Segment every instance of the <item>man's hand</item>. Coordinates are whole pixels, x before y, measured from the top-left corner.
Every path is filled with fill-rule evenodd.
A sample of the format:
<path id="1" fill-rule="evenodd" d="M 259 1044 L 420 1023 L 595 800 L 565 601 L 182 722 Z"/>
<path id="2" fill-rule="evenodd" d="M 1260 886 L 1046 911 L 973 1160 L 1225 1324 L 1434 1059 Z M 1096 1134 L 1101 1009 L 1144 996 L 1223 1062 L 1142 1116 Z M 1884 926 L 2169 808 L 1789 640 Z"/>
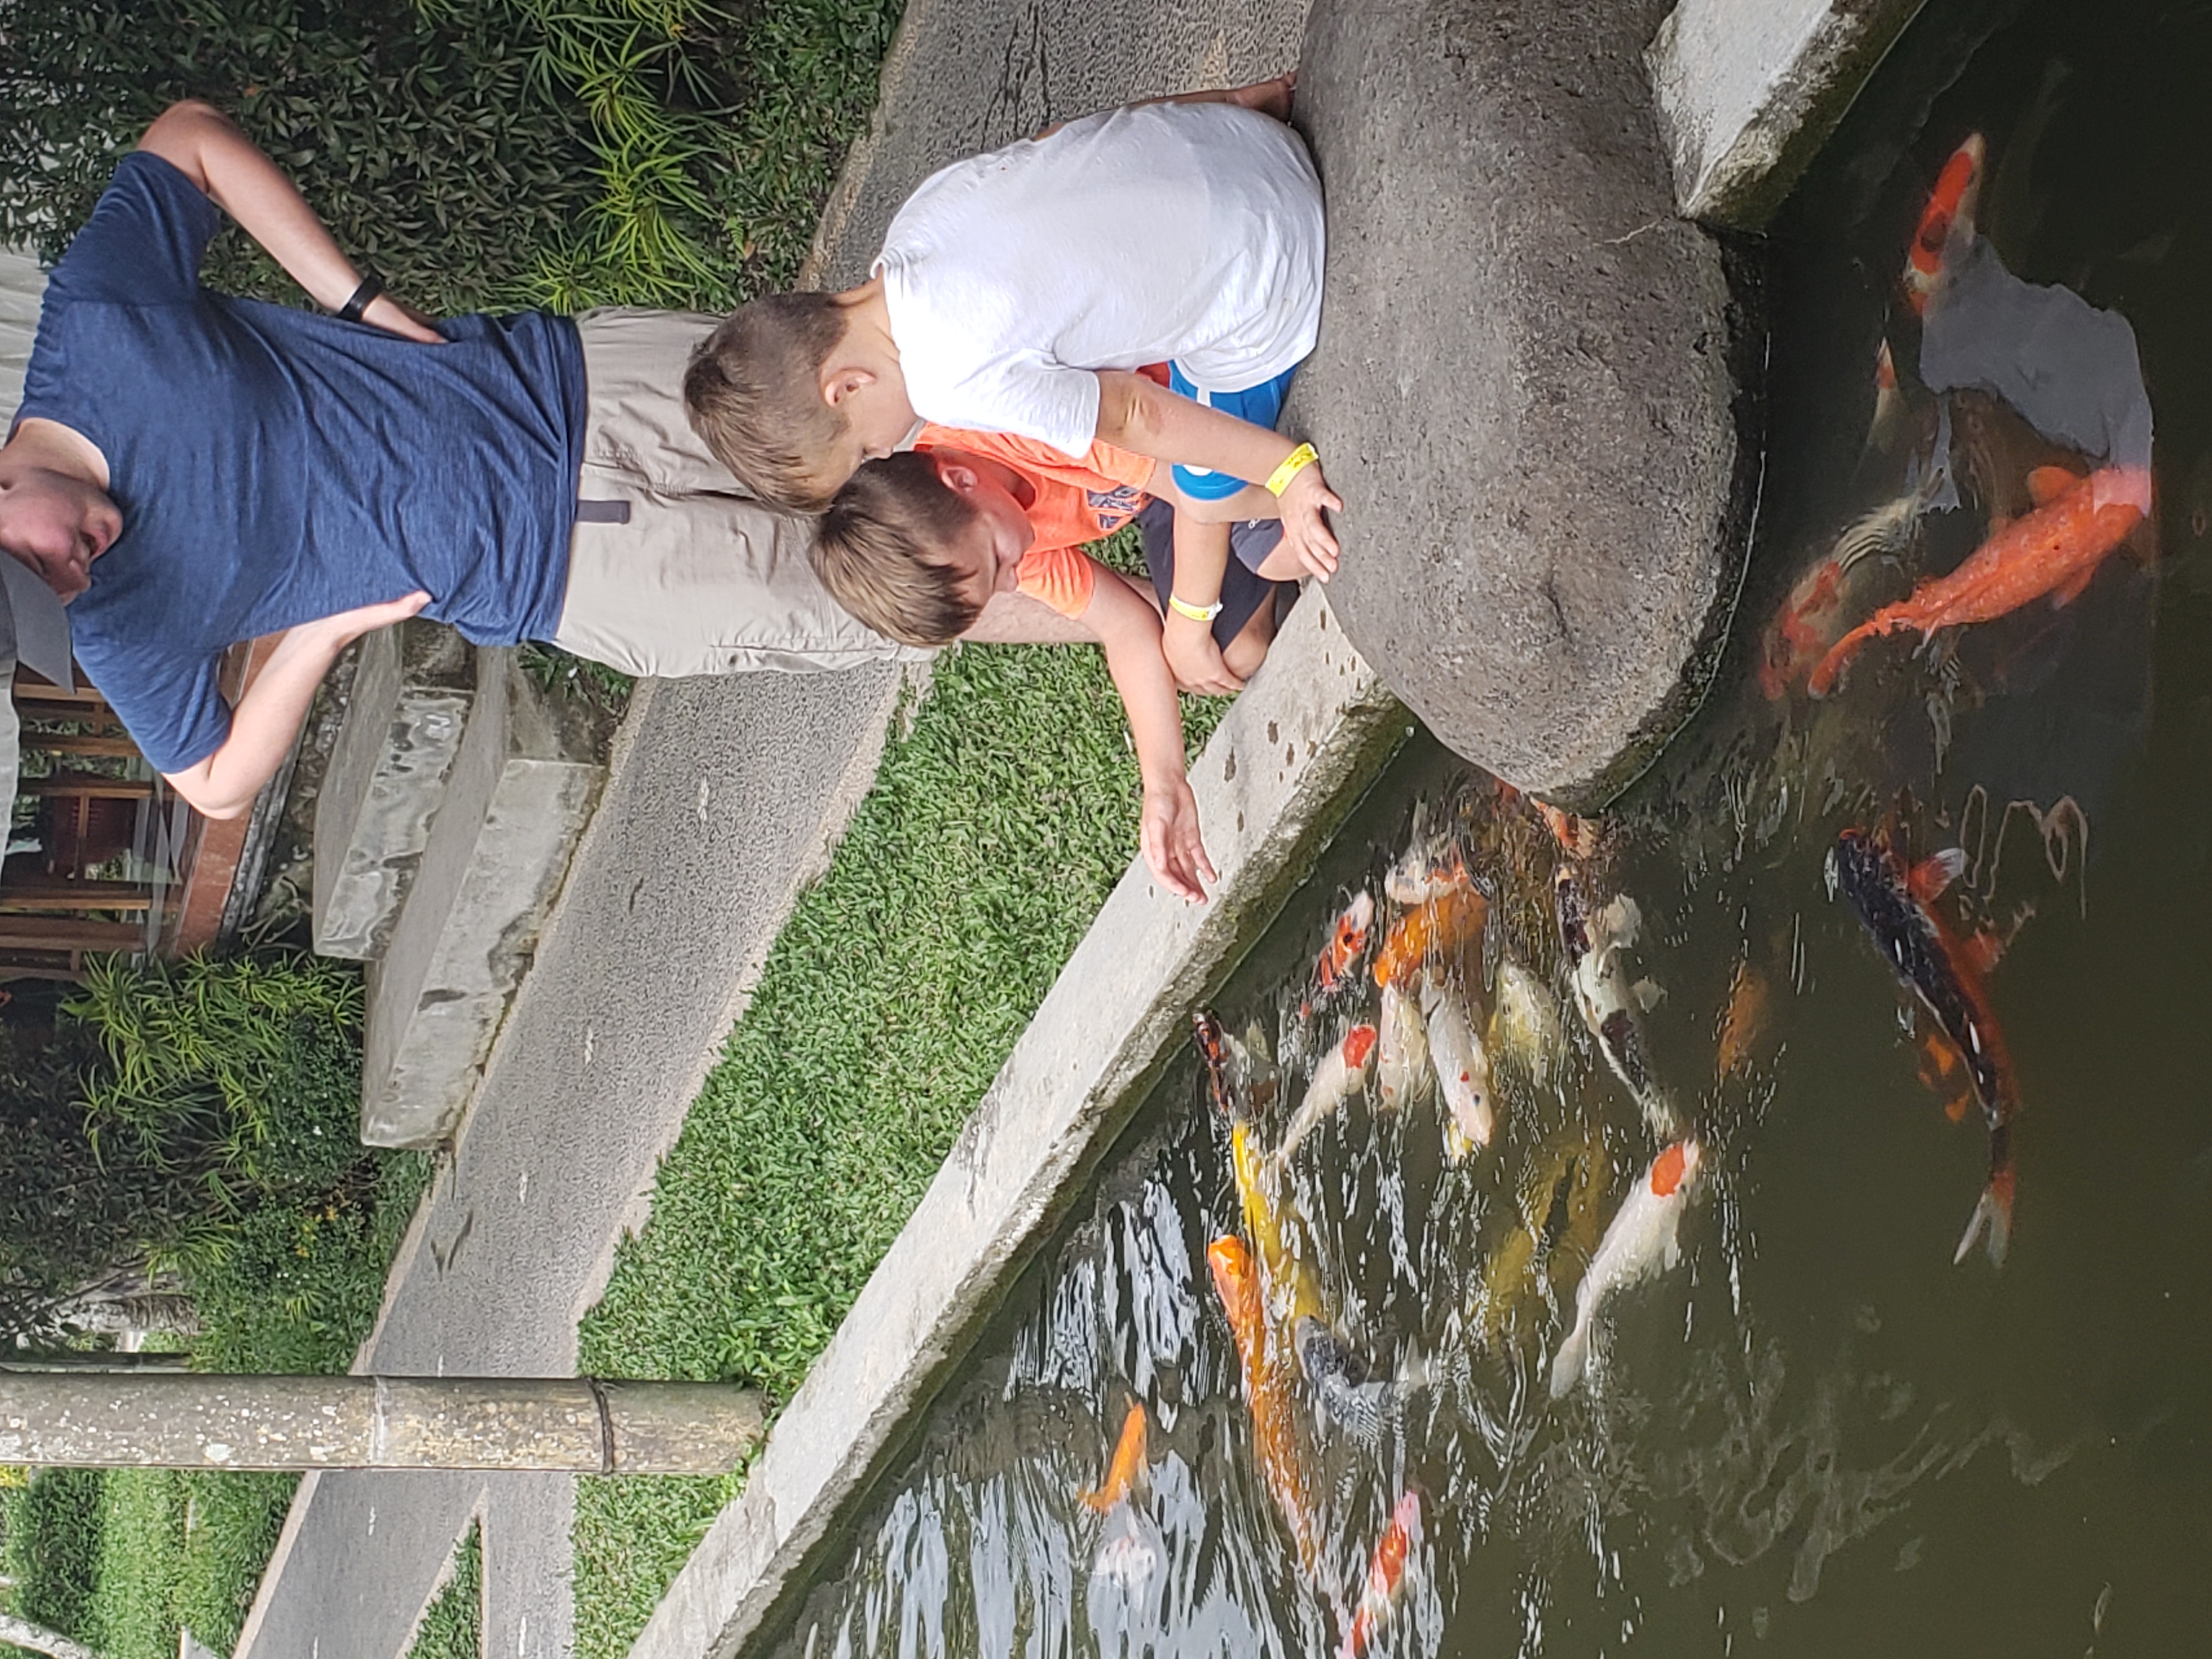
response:
<path id="1" fill-rule="evenodd" d="M 368 605 L 303 624 L 295 631 L 309 635 L 319 643 L 331 649 L 333 654 L 368 634 L 414 617 L 430 603 L 430 594 L 418 591 L 394 600 Z"/>
<path id="2" fill-rule="evenodd" d="M 298 625 L 286 631 L 232 712 L 230 733 L 212 754 L 185 769 L 163 774 L 173 788 L 204 815 L 214 818 L 232 818 L 245 812 L 284 760 L 313 702 L 316 687 L 347 645 L 365 634 L 414 616 L 429 603 L 429 594 L 419 591 L 396 600 L 369 605 Z"/>
<path id="3" fill-rule="evenodd" d="M 1206 894 L 1201 882 L 1218 883 L 1219 878 L 1202 844 L 1194 797 L 1186 777 L 1179 775 L 1145 792 L 1140 815 L 1140 846 L 1143 856 L 1156 881 L 1166 890 L 1194 903 L 1206 902 Z"/>
<path id="4" fill-rule="evenodd" d="M 1304 467 L 1285 486 L 1279 501 L 1283 529 L 1282 547 L 1294 556 L 1302 569 L 1326 584 L 1339 566 L 1339 546 L 1324 518 L 1324 511 L 1341 511 L 1342 502 L 1324 480 L 1318 461 Z"/>
<path id="5" fill-rule="evenodd" d="M 1231 696 L 1242 691 L 1244 682 L 1229 671 L 1209 624 L 1170 611 L 1163 621 L 1162 648 L 1178 686 L 1183 690 L 1204 695 Z"/>
<path id="6" fill-rule="evenodd" d="M 423 344 L 441 344 L 447 343 L 434 320 L 386 293 L 380 295 L 362 311 L 362 321 L 386 331 Z"/>

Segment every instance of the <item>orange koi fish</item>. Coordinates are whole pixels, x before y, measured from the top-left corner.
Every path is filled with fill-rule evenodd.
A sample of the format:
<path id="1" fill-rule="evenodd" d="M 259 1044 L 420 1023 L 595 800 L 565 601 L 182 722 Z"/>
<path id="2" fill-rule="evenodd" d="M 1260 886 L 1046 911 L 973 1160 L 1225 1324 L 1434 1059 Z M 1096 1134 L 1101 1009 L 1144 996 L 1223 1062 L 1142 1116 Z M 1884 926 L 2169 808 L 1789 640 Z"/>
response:
<path id="1" fill-rule="evenodd" d="M 1986 145 L 1980 133 L 1971 134 L 1946 161 L 1919 221 L 1909 252 L 1902 278 L 1905 301 L 1916 315 L 1923 313 L 1943 280 L 1946 249 L 1955 234 L 1970 239 L 1973 232 L 1974 215 L 1986 159 Z"/>
<path id="2" fill-rule="evenodd" d="M 1146 1413 L 1141 1403 L 1132 1401 L 1102 1482 L 1097 1489 L 1086 1489 L 1078 1493 L 1079 1501 L 1102 1516 L 1128 1500 L 1146 1465 Z"/>
<path id="3" fill-rule="evenodd" d="M 1241 1239 L 1231 1236 L 1213 1240 L 1206 1252 L 1216 1291 L 1227 1315 L 1240 1360 L 1260 1472 L 1285 1521 L 1303 1569 L 1310 1576 L 1321 1561 L 1321 1530 L 1316 1521 L 1310 1484 L 1299 1438 L 1295 1359 L 1277 1348 L 1269 1337 L 1261 1285 L 1249 1253 Z"/>
<path id="4" fill-rule="evenodd" d="M 1373 1638 L 1393 1615 L 1403 1593 L 1407 1569 L 1421 1532 L 1421 1507 L 1418 1492 L 1409 1487 L 1398 1500 L 1371 1558 L 1364 1589 L 1340 1651 L 1340 1659 L 1362 1659 Z"/>
<path id="5" fill-rule="evenodd" d="M 1732 977 L 1729 999 L 1721 1025 L 1718 1040 L 1718 1073 L 1723 1079 L 1747 1070 L 1766 1026 L 1770 1000 L 1769 985 L 1764 975 L 1746 959 L 1740 959 Z"/>
<path id="6" fill-rule="evenodd" d="M 1974 1097 L 1981 1103 L 1989 1130 L 1990 1154 L 1988 1182 L 1954 1256 L 1960 1261 L 1986 1229 L 1988 1253 L 1993 1263 L 2002 1265 L 2010 1237 L 2016 1179 L 2009 1129 L 2017 1105 L 2016 1086 L 2002 1033 L 1964 948 L 1933 912 L 1929 902 L 1957 872 L 1960 860 L 1939 855 L 1909 871 L 1892 849 L 1863 830 L 1844 830 L 1827 857 L 1829 892 L 1844 894 L 1878 951 L 1933 1016 L 1955 1055 L 1964 1061 Z"/>
<path id="7" fill-rule="evenodd" d="M 2150 498 L 2149 473 L 2142 467 L 2112 466 L 2077 479 L 2057 468 L 2039 469 L 2030 485 L 2046 498 L 2033 511 L 1996 532 L 1950 574 L 1925 582 L 1905 600 L 1885 607 L 1843 636 L 1814 668 L 1808 684 L 1816 697 L 1832 691 L 1846 662 L 1868 639 L 1914 629 L 1926 640 L 1941 629 L 1996 619 L 2047 594 L 2060 607 L 2081 595 L 2102 560 L 2118 550 L 2144 518 Z M 2062 488 L 2054 474 L 2069 480 Z"/>
<path id="8" fill-rule="evenodd" d="M 1405 986 L 1429 957 L 1447 955 L 1464 948 L 1480 934 L 1487 921 L 1488 902 L 1480 891 L 1470 888 L 1452 890 L 1403 914 L 1387 936 L 1374 963 L 1374 977 L 1377 987 Z"/>

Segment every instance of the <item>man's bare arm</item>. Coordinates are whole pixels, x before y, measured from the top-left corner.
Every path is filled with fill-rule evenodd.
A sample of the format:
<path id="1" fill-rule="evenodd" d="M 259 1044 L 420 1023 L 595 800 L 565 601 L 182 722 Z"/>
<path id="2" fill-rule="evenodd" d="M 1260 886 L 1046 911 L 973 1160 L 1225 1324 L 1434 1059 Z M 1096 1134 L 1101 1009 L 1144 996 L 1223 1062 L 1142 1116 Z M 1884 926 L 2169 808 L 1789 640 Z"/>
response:
<path id="1" fill-rule="evenodd" d="M 244 812 L 282 764 L 311 706 L 316 689 L 347 645 L 363 635 L 416 614 L 430 601 L 428 594 L 418 592 L 395 601 L 359 608 L 289 629 L 234 709 L 230 735 L 211 756 L 180 771 L 163 775 L 173 787 L 205 817 L 231 819 Z"/>
<path id="2" fill-rule="evenodd" d="M 362 282 L 361 275 L 289 179 L 225 116 L 208 104 L 189 100 L 173 105 L 150 125 L 137 146 L 173 165 L 231 216 L 319 304 L 333 312 L 345 304 Z M 363 322 L 428 344 L 441 340 L 434 328 L 386 295 L 380 295 L 362 313 Z"/>

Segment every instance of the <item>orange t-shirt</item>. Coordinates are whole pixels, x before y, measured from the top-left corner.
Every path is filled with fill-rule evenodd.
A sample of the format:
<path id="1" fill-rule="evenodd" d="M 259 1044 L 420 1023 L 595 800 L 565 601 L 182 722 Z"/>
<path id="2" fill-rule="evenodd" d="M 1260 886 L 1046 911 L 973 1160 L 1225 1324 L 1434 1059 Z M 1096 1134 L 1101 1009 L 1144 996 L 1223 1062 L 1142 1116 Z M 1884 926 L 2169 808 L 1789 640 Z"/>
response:
<path id="1" fill-rule="evenodd" d="M 941 427 L 927 424 L 916 441 L 917 449 L 959 448 L 1002 462 L 1031 485 L 1035 497 L 1025 511 L 1036 536 L 1018 571 L 1018 589 L 1073 618 L 1084 615 L 1092 598 L 1095 566 L 1079 548 L 1118 531 L 1147 502 L 1146 489 L 1157 464 L 1150 459 L 1095 441 L 1082 461 L 1073 460 L 1048 445 L 1018 436 Z"/>

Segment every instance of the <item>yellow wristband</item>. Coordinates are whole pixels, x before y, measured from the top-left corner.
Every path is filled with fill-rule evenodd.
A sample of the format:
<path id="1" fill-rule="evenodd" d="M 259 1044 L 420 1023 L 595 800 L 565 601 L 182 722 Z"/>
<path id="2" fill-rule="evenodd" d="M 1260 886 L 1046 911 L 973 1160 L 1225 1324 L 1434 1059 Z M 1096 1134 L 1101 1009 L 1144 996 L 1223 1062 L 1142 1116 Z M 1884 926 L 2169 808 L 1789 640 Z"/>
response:
<path id="1" fill-rule="evenodd" d="M 1177 614 L 1197 622 L 1209 623 L 1220 614 L 1224 608 L 1223 603 L 1218 600 L 1209 605 L 1197 605 L 1183 600 L 1171 592 L 1169 600 L 1170 608 Z"/>
<path id="2" fill-rule="evenodd" d="M 1266 482 L 1265 487 L 1273 496 L 1280 497 L 1293 478 L 1307 466 L 1316 464 L 1319 459 L 1316 451 L 1310 443 L 1302 443 L 1277 468 Z"/>

